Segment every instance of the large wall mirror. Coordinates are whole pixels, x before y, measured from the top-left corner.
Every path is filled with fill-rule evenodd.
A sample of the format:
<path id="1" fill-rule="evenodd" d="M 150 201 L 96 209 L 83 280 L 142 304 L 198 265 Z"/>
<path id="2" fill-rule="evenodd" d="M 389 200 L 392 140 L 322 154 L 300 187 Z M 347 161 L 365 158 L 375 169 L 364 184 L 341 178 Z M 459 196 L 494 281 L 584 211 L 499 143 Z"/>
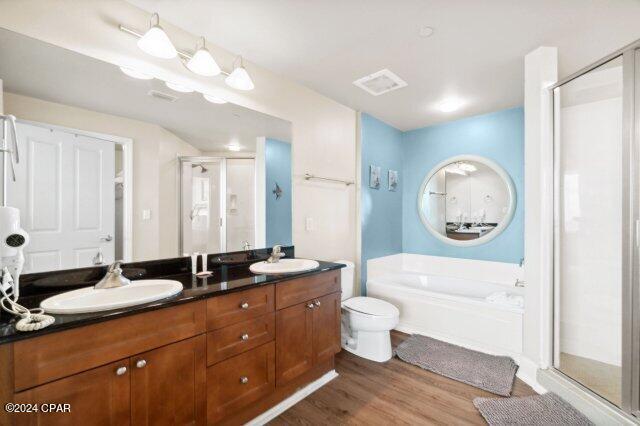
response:
<path id="1" fill-rule="evenodd" d="M 21 226 L 30 234 L 30 243 L 25 250 L 25 273 L 108 264 L 115 260 L 138 261 L 176 257 L 195 252 L 215 253 L 292 244 L 291 219 L 291 126 L 289 122 L 191 91 L 187 81 L 169 85 L 129 69 L 104 62 L 21 35 L 0 28 L 0 78 L 3 84 L 3 113 L 17 116 L 18 143 L 21 155 L 14 179 L 6 172 L 7 205 L 21 209 Z"/>
<path id="2" fill-rule="evenodd" d="M 425 227 L 438 239 L 448 244 L 459 246 L 471 246 L 486 243 L 500 234 L 509 224 L 515 211 L 516 197 L 514 184 L 506 171 L 496 163 L 486 158 L 472 155 L 464 155 L 450 158 L 437 165 L 425 177 L 418 194 L 418 212 Z"/>

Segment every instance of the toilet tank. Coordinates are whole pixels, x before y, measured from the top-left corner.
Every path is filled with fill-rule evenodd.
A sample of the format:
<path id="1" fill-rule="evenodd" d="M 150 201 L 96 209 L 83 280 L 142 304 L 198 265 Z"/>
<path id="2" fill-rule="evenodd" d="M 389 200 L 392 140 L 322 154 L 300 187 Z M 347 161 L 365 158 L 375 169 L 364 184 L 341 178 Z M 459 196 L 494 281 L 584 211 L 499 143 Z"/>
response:
<path id="1" fill-rule="evenodd" d="M 341 273 L 341 282 L 342 292 L 341 299 L 344 300 L 348 299 L 354 296 L 354 277 L 355 265 L 353 262 L 345 260 L 337 260 L 333 262 L 346 265 L 345 267 L 340 269 Z"/>

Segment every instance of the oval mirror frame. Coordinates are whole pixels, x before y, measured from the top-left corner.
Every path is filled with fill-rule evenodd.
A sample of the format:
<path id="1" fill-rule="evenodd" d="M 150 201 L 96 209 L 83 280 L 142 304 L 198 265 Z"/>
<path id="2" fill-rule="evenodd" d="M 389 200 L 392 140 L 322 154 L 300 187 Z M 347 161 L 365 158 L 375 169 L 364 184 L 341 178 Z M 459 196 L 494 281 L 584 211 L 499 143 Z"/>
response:
<path id="1" fill-rule="evenodd" d="M 422 183 L 419 190 L 417 200 L 417 207 L 419 216 L 422 223 L 429 232 L 437 239 L 447 244 L 460 247 L 469 247 L 484 244 L 492 240 L 501 234 L 506 229 L 513 219 L 516 207 L 516 192 L 514 184 L 509 174 L 497 163 L 485 157 L 474 155 L 460 155 L 448 158 L 438 164 L 427 174 Z M 509 195 L 509 205 L 506 213 L 502 221 L 497 225 L 495 229 L 483 236 L 474 240 L 468 240 L 464 241 L 451 239 L 439 233 L 431 224 L 428 220 L 423 211 L 422 206 L 423 195 L 429 181 L 440 169 L 452 163 L 460 162 L 463 161 L 469 161 L 481 163 L 494 171 L 503 181 L 507 187 Z"/>

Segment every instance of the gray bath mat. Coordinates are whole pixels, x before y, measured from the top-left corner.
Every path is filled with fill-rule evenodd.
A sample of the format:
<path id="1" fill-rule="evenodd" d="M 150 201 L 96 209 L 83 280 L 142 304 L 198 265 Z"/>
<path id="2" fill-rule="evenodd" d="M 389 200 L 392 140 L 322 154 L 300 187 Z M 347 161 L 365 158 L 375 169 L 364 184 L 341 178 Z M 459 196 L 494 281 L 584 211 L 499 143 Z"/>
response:
<path id="1" fill-rule="evenodd" d="M 476 398 L 472 401 L 490 426 L 514 426 L 518 425 L 535 426 L 561 425 L 566 426 L 587 426 L 594 425 L 587 418 L 558 396 L 552 393 L 523 397 L 501 398 Z"/>
<path id="2" fill-rule="evenodd" d="M 397 346 L 395 350 L 396 355 L 402 360 L 441 375 L 502 396 L 509 396 L 511 391 L 518 366 L 510 357 L 489 355 L 437 340 L 429 337 L 418 335 L 413 335 Z"/>

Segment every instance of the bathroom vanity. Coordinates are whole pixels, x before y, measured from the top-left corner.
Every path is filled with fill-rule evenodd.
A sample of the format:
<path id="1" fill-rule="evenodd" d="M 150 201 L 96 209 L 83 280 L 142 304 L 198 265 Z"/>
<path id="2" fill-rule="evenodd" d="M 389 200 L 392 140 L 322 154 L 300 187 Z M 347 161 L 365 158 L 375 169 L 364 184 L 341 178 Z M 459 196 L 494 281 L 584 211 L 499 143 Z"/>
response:
<path id="1" fill-rule="evenodd" d="M 334 369 L 334 354 L 340 351 L 340 265 L 323 262 L 314 270 L 284 275 L 255 275 L 248 271 L 249 264 L 224 264 L 224 257 L 208 267 L 214 274 L 206 279 L 196 278 L 186 271 L 187 261 L 183 259 L 137 263 L 123 267 L 125 274 L 150 276 L 165 273 L 165 278 L 181 281 L 185 289 L 177 296 L 145 305 L 104 312 L 58 316 L 51 327 L 32 333 L 17 333 L 5 316 L 0 324 L 0 400 L 24 404 L 19 409 L 32 412 L 11 414 L 0 412 L 0 424 L 86 424 L 89 419 L 101 424 L 241 424 L 259 415 L 303 387 Z M 25 278 L 28 286 L 39 280 L 64 281 L 64 271 Z M 41 408 L 46 404 L 69 404 L 70 412 L 46 413 Z M 97 277 L 100 273 L 88 270 L 87 274 Z"/>

